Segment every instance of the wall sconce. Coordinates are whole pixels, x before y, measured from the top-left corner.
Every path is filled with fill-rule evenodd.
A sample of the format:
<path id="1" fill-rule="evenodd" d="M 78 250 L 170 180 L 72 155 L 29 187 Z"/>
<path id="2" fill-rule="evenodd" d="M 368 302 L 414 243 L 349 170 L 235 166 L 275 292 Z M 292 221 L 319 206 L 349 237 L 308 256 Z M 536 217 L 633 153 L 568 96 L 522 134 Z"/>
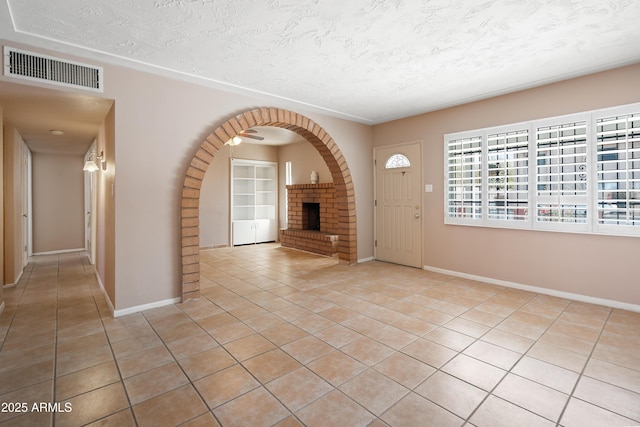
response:
<path id="1" fill-rule="evenodd" d="M 90 153 L 87 160 L 84 165 L 83 169 L 84 171 L 93 172 L 99 170 L 99 169 L 106 170 L 106 164 L 104 160 L 104 153 L 102 150 L 98 156 L 95 152 Z M 98 159 L 100 161 L 101 169 L 97 163 Z"/>

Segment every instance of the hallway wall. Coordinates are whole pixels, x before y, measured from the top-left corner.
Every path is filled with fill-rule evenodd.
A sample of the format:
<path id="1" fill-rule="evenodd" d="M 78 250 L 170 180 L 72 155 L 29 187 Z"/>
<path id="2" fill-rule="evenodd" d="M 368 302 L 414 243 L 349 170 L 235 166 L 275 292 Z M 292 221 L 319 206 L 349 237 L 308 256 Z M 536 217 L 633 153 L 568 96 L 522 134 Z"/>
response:
<path id="1" fill-rule="evenodd" d="M 4 282 L 6 286 L 16 284 L 20 277 L 24 268 L 22 256 L 22 252 L 24 245 L 22 233 L 22 201 L 23 191 L 22 187 L 23 161 L 23 151 L 26 147 L 17 129 L 10 125 L 4 125 L 4 160 L 3 164 L 4 184 L 4 251 L 5 257 Z"/>
<path id="2" fill-rule="evenodd" d="M 115 271 L 116 267 L 115 260 L 115 177 L 116 173 L 115 160 L 115 106 L 113 104 L 102 125 L 96 140 L 96 153 L 104 152 L 106 168 L 93 174 L 97 182 L 96 207 L 95 211 L 97 215 L 96 222 L 96 271 L 98 278 L 108 297 L 112 309 L 114 309 L 116 294 Z"/>
<path id="3" fill-rule="evenodd" d="M 82 155 L 53 154 L 47 153 L 33 152 L 33 250 L 34 254 L 49 252 L 71 250 L 80 250 L 84 248 L 84 173 L 82 169 L 84 163 Z"/>

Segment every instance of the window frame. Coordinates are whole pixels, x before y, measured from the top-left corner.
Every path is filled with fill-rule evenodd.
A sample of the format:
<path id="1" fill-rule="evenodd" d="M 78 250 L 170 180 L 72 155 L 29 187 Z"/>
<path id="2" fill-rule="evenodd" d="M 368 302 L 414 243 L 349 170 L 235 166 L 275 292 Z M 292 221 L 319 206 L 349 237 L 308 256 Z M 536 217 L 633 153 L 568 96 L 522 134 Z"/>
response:
<path id="1" fill-rule="evenodd" d="M 527 229 L 531 230 L 626 236 L 640 236 L 640 225 L 601 224 L 598 218 L 598 160 L 597 121 L 605 118 L 635 114 L 640 114 L 640 103 L 626 105 L 510 124 L 446 134 L 444 136 L 444 223 L 448 225 L 459 225 L 515 229 Z M 538 204 L 542 198 L 538 194 L 538 146 L 537 131 L 541 128 L 585 121 L 586 154 L 586 192 L 584 196 L 578 195 L 575 200 L 584 197 L 586 201 L 586 222 L 538 221 Z M 527 158 L 528 188 L 527 203 L 528 215 L 527 220 L 501 219 L 491 218 L 489 210 L 489 157 L 488 136 L 516 131 L 528 129 L 528 154 Z M 451 216 L 450 183 L 449 171 L 450 159 L 449 150 L 450 142 L 472 137 L 481 137 L 481 215 L 477 218 Z M 563 196 L 570 200 L 572 196 L 557 195 L 560 201 Z M 575 178 L 563 182 L 567 183 L 576 182 Z M 576 174 L 575 170 L 567 175 Z"/>
<path id="2" fill-rule="evenodd" d="M 449 200 L 448 196 L 449 192 L 449 167 L 450 163 L 449 158 L 446 154 L 444 160 L 444 191 L 445 203 L 444 210 L 445 220 L 452 217 L 448 217 L 449 209 Z M 468 131 L 455 134 L 455 140 L 463 140 L 476 138 L 480 137 L 483 140 L 483 134 L 479 131 Z M 455 217 L 455 224 L 472 225 L 479 225 L 478 222 L 481 219 L 464 216 Z M 481 166 L 481 179 L 484 183 L 484 168 L 482 168 L 483 163 L 485 163 L 483 156 L 482 145 L 481 146 L 480 156 Z M 482 204 L 485 198 L 485 196 L 481 190 L 480 207 L 482 216 L 484 211 Z M 445 137 L 445 153 L 448 153 L 449 142 Z"/>
<path id="3" fill-rule="evenodd" d="M 397 152 L 388 156 L 385 161 L 384 170 L 397 169 L 407 168 L 411 167 L 411 163 L 406 155 L 405 155 L 401 153 Z M 406 164 L 400 165 L 398 166 L 392 165 L 390 167 L 389 162 L 393 159 L 397 157 L 401 158 L 406 161 Z"/>
<path id="4" fill-rule="evenodd" d="M 537 137 L 534 141 L 531 154 L 535 160 L 536 168 L 533 172 L 530 177 L 533 181 L 533 194 L 529 194 L 533 199 L 533 204 L 534 214 L 532 218 L 532 229 L 553 231 L 576 232 L 588 232 L 592 228 L 590 210 L 592 200 L 591 195 L 592 179 L 590 179 L 590 173 L 594 170 L 590 162 L 591 126 L 591 121 L 587 113 L 579 113 L 546 119 L 536 120 L 531 122 L 533 132 L 535 136 L 540 128 L 563 125 L 572 123 L 585 122 L 586 156 L 586 173 L 587 177 L 586 182 L 587 187 L 585 192 L 586 218 L 585 222 L 554 222 L 538 221 L 537 211 L 539 202 L 542 198 L 537 195 L 538 177 L 537 168 L 538 164 L 537 147 Z"/>
<path id="5" fill-rule="evenodd" d="M 483 138 L 484 158 L 483 162 L 484 174 L 483 191 L 484 195 L 483 200 L 486 209 L 482 210 L 488 214 L 484 219 L 484 226 L 493 227 L 503 227 L 521 229 L 531 227 L 532 208 L 531 191 L 531 164 L 530 160 L 531 156 L 531 129 L 529 123 L 522 122 L 513 124 L 488 128 L 484 132 Z M 527 171 L 528 175 L 527 186 L 528 191 L 527 204 L 527 218 L 523 220 L 503 219 L 493 219 L 489 217 L 489 151 L 487 145 L 489 136 L 495 134 L 502 134 L 523 131 L 527 131 L 528 148 L 527 163 Z"/>
<path id="6" fill-rule="evenodd" d="M 598 172 L 597 168 L 598 164 L 597 135 L 597 120 L 614 116 L 618 116 L 636 114 L 640 114 L 640 103 L 638 104 L 632 104 L 638 107 L 633 109 L 628 106 L 615 107 L 604 110 L 599 110 L 598 115 L 594 117 L 594 124 L 593 137 L 595 145 L 592 151 L 592 159 L 594 166 L 594 180 L 595 184 L 592 195 L 593 199 L 595 214 L 594 219 L 594 227 L 600 234 L 627 235 L 640 235 L 638 232 L 640 225 L 625 225 L 601 224 L 598 220 Z M 630 169 L 625 169 L 627 174 Z M 636 192 L 640 193 L 640 189 Z"/>

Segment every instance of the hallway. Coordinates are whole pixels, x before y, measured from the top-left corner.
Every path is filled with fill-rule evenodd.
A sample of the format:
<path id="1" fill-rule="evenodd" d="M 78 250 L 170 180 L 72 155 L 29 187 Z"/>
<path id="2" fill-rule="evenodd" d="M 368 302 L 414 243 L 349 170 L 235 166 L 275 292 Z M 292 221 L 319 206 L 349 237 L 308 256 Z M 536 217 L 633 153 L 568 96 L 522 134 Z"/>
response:
<path id="1" fill-rule="evenodd" d="M 375 261 L 353 266 L 338 265 L 338 260 L 267 244 L 201 251 L 201 299 L 112 319 L 86 255 L 79 253 L 33 258 L 16 288 L 4 290 L 7 305 L 0 319 L 0 425 L 21 426 L 169 426 L 178 425 L 201 426 L 395 426 L 632 425 L 640 422 L 640 314 L 481 283 Z M 40 402 L 48 404 L 41 413 L 32 409 Z"/>

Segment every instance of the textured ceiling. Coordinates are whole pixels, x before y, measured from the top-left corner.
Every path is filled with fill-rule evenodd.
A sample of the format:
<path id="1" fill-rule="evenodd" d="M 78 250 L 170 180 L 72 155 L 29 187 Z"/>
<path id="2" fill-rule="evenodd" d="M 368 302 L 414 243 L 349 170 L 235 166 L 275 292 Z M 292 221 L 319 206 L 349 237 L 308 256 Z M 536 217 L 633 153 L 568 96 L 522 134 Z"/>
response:
<path id="1" fill-rule="evenodd" d="M 276 97 L 283 101 L 366 123 L 378 123 L 537 85 L 640 61 L 640 1 L 634 0 L 478 0 L 243 0 L 30 0 L 6 0 L 15 33 L 88 49 L 120 60 L 125 59 L 205 79 L 214 84 Z"/>

